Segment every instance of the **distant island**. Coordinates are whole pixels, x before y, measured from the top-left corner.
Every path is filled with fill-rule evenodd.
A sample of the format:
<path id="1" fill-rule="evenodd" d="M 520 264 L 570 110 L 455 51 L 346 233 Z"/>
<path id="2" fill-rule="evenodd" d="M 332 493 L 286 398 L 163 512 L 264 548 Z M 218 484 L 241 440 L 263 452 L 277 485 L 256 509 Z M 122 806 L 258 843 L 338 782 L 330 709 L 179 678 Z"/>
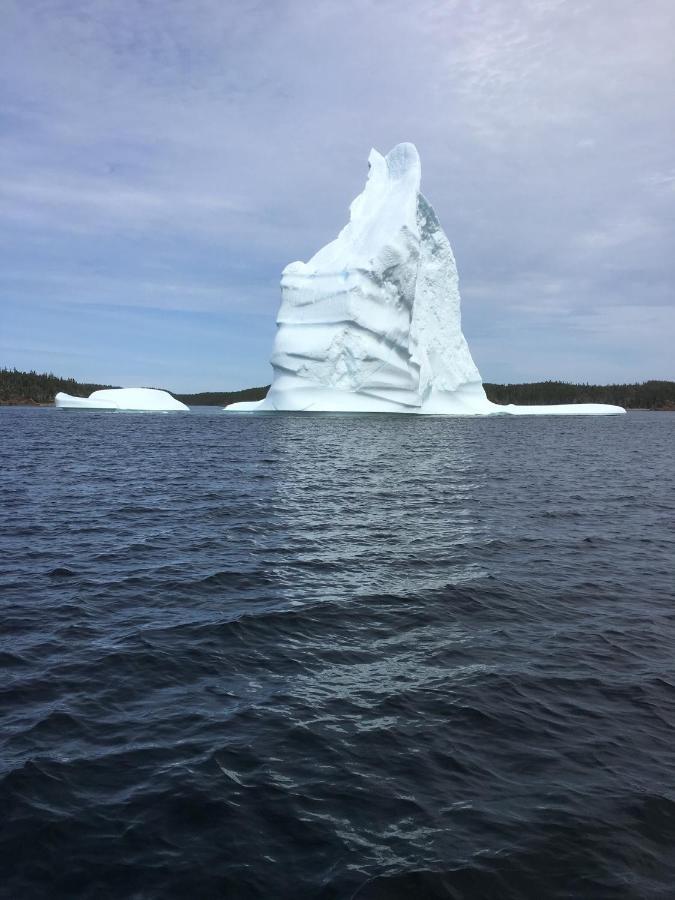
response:
<path id="1" fill-rule="evenodd" d="M 650 380 L 642 383 L 601 385 L 577 384 L 558 381 L 549 381 L 519 384 L 501 384 L 484 383 L 486 394 L 492 402 L 500 404 L 539 404 L 598 403 L 614 404 L 629 409 L 638 409 L 675 411 L 675 381 Z M 0 405 L 51 405 L 57 392 L 62 391 L 72 395 L 86 397 L 95 390 L 110 388 L 116 385 L 82 383 L 70 378 L 63 378 L 50 373 L 25 372 L 3 367 L 0 371 Z M 261 400 L 266 394 L 270 385 L 235 391 L 218 391 L 189 394 L 169 392 L 177 399 L 190 406 L 208 405 L 223 406 L 236 402 Z"/>

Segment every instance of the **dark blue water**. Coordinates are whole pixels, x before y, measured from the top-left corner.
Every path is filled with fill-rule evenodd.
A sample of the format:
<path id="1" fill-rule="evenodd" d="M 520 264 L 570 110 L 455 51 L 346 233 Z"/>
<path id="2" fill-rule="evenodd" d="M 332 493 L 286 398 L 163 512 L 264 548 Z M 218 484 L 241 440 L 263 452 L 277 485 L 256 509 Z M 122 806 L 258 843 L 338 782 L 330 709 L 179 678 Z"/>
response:
<path id="1" fill-rule="evenodd" d="M 0 409 L 0 666 L 0 894 L 13 898 L 455 898 L 675 897 L 675 414 L 637 413 L 615 418 L 438 419 L 377 416 L 230 416 L 214 410 L 172 415 L 146 415 Z"/>

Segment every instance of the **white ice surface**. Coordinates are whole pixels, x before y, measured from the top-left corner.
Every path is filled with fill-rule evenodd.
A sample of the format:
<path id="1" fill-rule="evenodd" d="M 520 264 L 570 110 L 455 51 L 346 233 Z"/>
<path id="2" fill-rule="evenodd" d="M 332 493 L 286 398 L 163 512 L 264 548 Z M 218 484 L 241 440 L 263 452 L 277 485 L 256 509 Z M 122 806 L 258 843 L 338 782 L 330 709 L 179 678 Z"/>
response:
<path id="1" fill-rule="evenodd" d="M 58 393 L 55 398 L 55 406 L 60 408 L 73 409 L 98 409 L 136 411 L 189 411 L 189 407 L 177 400 L 167 392 L 162 390 L 143 388 L 121 388 L 119 389 L 106 389 L 95 391 L 87 398 L 75 397 L 62 392 Z"/>
<path id="2" fill-rule="evenodd" d="M 231 404 L 227 410 L 238 412 L 312 411 L 319 412 L 391 412 L 452 415 L 523 414 L 607 414 L 624 412 L 620 407 L 590 404 L 563 406 L 518 407 L 493 404 L 486 397 L 481 378 L 462 332 L 457 270 L 451 246 L 433 210 L 420 191 L 421 169 L 418 152 L 410 142 L 397 145 L 385 158 L 373 149 L 369 158 L 369 176 L 364 190 L 350 205 L 350 220 L 335 240 L 318 251 L 307 263 L 293 262 L 283 270 L 281 284 L 282 300 L 277 319 L 277 331 L 272 355 L 273 381 L 264 401 Z"/>

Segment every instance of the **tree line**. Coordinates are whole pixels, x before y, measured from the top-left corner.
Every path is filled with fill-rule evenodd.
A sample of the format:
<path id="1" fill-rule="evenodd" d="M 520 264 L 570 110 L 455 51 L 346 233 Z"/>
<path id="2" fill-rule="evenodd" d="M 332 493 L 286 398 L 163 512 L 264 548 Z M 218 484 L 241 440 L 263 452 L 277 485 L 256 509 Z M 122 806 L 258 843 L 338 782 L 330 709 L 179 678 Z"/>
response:
<path id="1" fill-rule="evenodd" d="M 628 409 L 675 410 L 675 382 L 651 380 L 642 383 L 601 385 L 577 384 L 559 381 L 549 381 L 519 384 L 484 384 L 487 396 L 492 401 L 499 404 L 538 405 L 577 403 L 605 403 L 621 406 Z M 51 404 L 56 393 L 62 392 L 85 397 L 95 390 L 113 387 L 109 385 L 82 383 L 72 378 L 62 378 L 50 373 L 24 372 L 16 369 L 0 368 L 0 404 Z M 176 398 L 189 405 L 207 405 L 224 406 L 234 402 L 259 400 L 266 395 L 269 385 L 231 392 L 205 392 L 193 394 L 173 394 Z"/>
<path id="2" fill-rule="evenodd" d="M 603 403 L 621 406 L 627 409 L 675 409 L 675 382 L 651 380 L 642 383 L 599 385 L 569 383 L 560 381 L 549 381 L 519 384 L 508 384 L 502 385 L 485 383 L 484 388 L 489 399 L 500 404 L 535 405 L 586 403 Z"/>
<path id="3" fill-rule="evenodd" d="M 38 373 L 34 371 L 25 372 L 16 369 L 0 368 L 0 403 L 5 405 L 12 404 L 47 404 L 53 402 L 56 393 L 63 392 L 79 396 L 87 396 L 95 390 L 112 387 L 108 385 L 81 383 L 72 378 L 62 378 L 50 373 Z"/>

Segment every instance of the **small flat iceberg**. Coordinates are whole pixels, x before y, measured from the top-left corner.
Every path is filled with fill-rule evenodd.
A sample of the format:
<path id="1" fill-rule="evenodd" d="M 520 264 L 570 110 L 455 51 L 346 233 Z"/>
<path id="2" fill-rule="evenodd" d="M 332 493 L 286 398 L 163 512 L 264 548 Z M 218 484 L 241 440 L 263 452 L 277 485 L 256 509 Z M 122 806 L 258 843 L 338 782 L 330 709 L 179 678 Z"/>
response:
<path id="1" fill-rule="evenodd" d="M 133 411 L 159 411 L 163 412 L 178 411 L 189 411 L 189 407 L 164 390 L 144 388 L 121 388 L 117 389 L 106 389 L 94 391 L 88 398 L 77 397 L 61 392 L 57 393 L 54 400 L 56 408 L 90 410 Z"/>

